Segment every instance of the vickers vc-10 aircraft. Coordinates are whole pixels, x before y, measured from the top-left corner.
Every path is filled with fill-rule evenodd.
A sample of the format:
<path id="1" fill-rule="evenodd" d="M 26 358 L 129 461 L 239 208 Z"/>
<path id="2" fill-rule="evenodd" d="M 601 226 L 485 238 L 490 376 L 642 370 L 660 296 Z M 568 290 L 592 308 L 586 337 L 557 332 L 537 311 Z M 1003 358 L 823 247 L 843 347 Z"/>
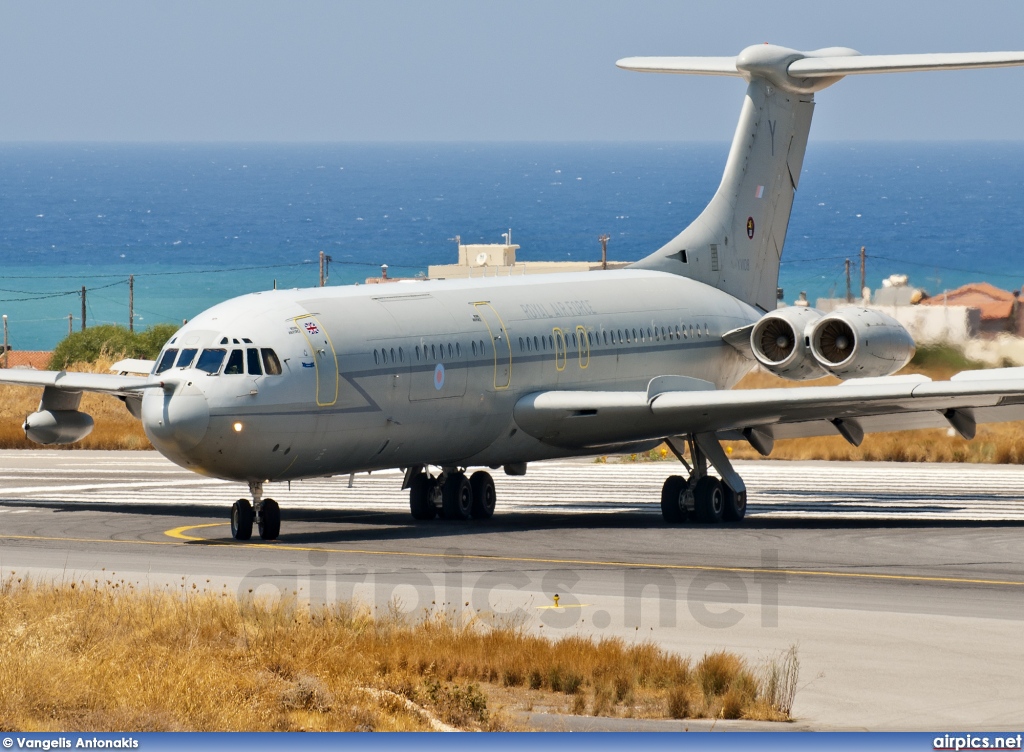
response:
<path id="1" fill-rule="evenodd" d="M 44 387 L 39 409 L 24 420 L 27 437 L 41 444 L 73 443 L 89 433 L 94 421 L 78 409 L 83 391 L 105 392 L 122 398 L 157 450 L 176 463 L 204 475 L 248 483 L 252 501 L 239 498 L 230 511 L 232 535 L 249 540 L 255 523 L 263 540 L 279 537 L 280 507 L 263 493 L 268 482 L 404 467 L 412 514 L 417 520 L 489 518 L 495 507 L 495 486 L 487 468 L 522 476 L 529 461 L 637 450 L 666 441 L 688 472 L 665 481 L 660 504 L 666 523 L 740 521 L 746 510 L 746 488 L 720 446 L 721 439 L 744 439 L 766 456 L 779 438 L 839 434 L 855 445 L 870 431 L 949 426 L 970 439 L 978 422 L 1024 419 L 1024 368 L 964 372 L 943 383 L 916 376 L 891 376 L 913 356 L 914 341 L 895 320 L 875 310 L 847 307 L 825 315 L 811 308 L 776 308 L 779 263 L 809 133 L 815 93 L 847 75 L 1022 65 L 1024 52 L 889 55 L 873 56 L 838 47 L 806 53 L 760 44 L 731 57 L 627 58 L 617 64 L 628 70 L 739 76 L 749 83 L 720 186 L 707 208 L 674 239 L 625 270 L 260 292 L 226 301 L 198 315 L 172 337 L 145 376 L 0 370 L 0 382 Z M 830 373 L 845 381 L 840 386 L 728 391 L 757 364 L 787 379 L 804 380 Z"/>

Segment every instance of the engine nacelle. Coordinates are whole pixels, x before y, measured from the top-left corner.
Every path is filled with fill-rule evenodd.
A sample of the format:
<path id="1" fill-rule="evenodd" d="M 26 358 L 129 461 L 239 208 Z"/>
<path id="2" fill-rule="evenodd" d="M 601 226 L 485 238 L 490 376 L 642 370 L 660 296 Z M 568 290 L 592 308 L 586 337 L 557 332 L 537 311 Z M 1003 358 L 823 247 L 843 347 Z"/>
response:
<path id="1" fill-rule="evenodd" d="M 850 307 L 837 310 L 819 319 L 810 332 L 810 349 L 814 358 L 821 367 L 840 379 L 886 376 L 896 372 L 910 361 L 916 350 L 915 343 L 906 329 L 893 318 L 877 310 Z"/>
<path id="2" fill-rule="evenodd" d="M 63 444 L 71 444 L 84 438 L 93 430 L 94 422 L 90 415 L 76 410 L 41 410 L 27 416 L 23 426 L 27 438 L 36 443 L 44 445 Z"/>
<path id="3" fill-rule="evenodd" d="M 822 317 L 822 313 L 814 308 L 793 306 L 772 311 L 759 320 L 751 332 L 750 345 L 756 360 L 771 373 L 790 380 L 800 381 L 818 378 L 826 375 L 813 356 L 808 346 L 809 331 Z"/>

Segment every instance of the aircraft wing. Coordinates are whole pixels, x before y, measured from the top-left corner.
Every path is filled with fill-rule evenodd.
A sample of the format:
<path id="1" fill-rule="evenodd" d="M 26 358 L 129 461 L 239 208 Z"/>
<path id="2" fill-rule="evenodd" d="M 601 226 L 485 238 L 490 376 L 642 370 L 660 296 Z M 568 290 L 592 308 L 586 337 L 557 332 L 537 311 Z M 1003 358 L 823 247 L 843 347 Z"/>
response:
<path id="1" fill-rule="evenodd" d="M 587 448 L 629 441 L 640 441 L 692 433 L 714 433 L 724 439 L 748 439 L 757 449 L 770 451 L 774 439 L 840 434 L 857 445 L 868 432 L 951 426 L 968 439 L 973 437 L 976 423 L 1024 420 L 1024 367 L 962 372 L 948 381 L 933 382 L 922 376 L 900 376 L 851 380 L 840 385 L 746 390 L 714 390 L 708 382 L 664 376 L 651 382 L 648 392 L 550 391 L 526 395 L 517 402 L 514 413 L 519 428 L 538 439 L 557 446 Z"/>
<path id="2" fill-rule="evenodd" d="M 75 392 L 87 391 L 123 395 L 134 393 L 146 388 L 159 387 L 160 383 L 152 380 L 147 376 L 137 376 L 56 371 L 42 371 L 27 369 L 0 369 L 0 384 L 6 384 L 52 388 Z"/>

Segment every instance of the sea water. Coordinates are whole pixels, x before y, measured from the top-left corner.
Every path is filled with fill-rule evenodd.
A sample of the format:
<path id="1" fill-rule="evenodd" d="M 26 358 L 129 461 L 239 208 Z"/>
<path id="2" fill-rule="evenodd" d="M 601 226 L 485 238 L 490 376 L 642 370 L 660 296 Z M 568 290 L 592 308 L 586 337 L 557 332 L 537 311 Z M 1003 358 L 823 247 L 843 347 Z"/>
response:
<path id="1" fill-rule="evenodd" d="M 719 183 L 729 144 L 658 143 L 522 144 L 136 145 L 0 145 L 0 313 L 8 314 L 11 344 L 18 349 L 49 349 L 67 333 L 69 313 L 80 327 L 81 287 L 86 286 L 88 324 L 128 322 L 128 276 L 134 275 L 135 327 L 185 320 L 223 299 L 261 289 L 317 285 L 319 252 L 332 256 L 328 285 L 349 284 L 380 274 L 380 264 L 389 264 L 389 276 L 422 276 L 428 265 L 456 262 L 456 235 L 465 243 L 498 243 L 510 229 L 520 260 L 599 260 L 599 235 L 609 234 L 609 258 L 636 261 L 671 239 L 703 209 Z M 859 248 L 867 247 L 867 284 L 874 289 L 891 273 L 907 273 L 912 283 L 934 292 L 982 279 L 1010 290 L 1024 285 L 1024 145 L 1016 143 L 812 143 L 807 154 L 785 246 L 780 282 L 786 301 L 845 293 L 844 259 L 852 260 L 854 292 L 859 289 Z"/>

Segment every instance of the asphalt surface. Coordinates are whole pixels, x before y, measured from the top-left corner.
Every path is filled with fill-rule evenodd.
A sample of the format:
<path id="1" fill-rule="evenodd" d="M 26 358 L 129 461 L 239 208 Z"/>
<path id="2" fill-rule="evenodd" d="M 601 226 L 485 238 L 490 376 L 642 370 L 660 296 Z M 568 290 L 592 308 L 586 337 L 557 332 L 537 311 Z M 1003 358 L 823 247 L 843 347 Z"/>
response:
<path id="1" fill-rule="evenodd" d="M 409 612 L 448 607 L 520 624 L 553 636 L 576 633 L 652 641 L 695 657 L 717 649 L 734 650 L 760 663 L 795 645 L 802 667 L 794 711 L 799 728 L 1020 730 L 1024 705 L 1024 468 L 959 465 L 755 462 L 736 463 L 750 490 L 748 518 L 739 526 L 664 525 L 658 506 L 660 484 L 679 467 L 673 463 L 601 464 L 585 461 L 537 463 L 523 479 L 495 474 L 499 507 L 492 521 L 412 521 L 398 472 L 309 481 L 268 488 L 282 506 L 282 535 L 275 543 L 231 541 L 227 509 L 246 489 L 189 474 L 150 452 L 4 451 L 0 453 L 0 568 L 42 578 L 128 581 L 162 587 L 226 588 L 243 596 L 289 594 L 319 602 L 353 598 L 384 608 L 393 601 Z"/>

